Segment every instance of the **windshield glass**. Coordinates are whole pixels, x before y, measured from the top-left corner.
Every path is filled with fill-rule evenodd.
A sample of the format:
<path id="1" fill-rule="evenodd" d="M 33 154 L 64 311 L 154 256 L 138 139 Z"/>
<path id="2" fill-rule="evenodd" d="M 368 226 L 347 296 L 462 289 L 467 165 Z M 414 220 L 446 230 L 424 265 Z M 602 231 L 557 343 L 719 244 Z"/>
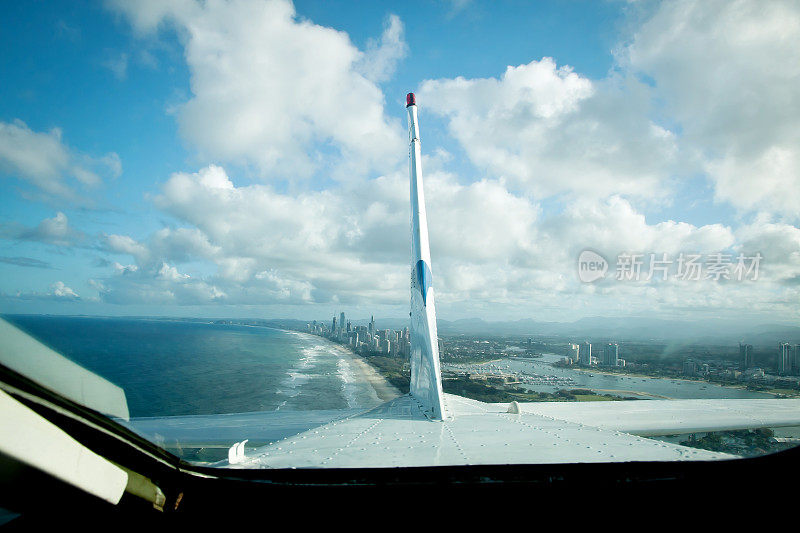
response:
<path id="1" fill-rule="evenodd" d="M 800 197 L 800 69 L 800 6 L 791 2 L 470 2 L 343 4 L 276 0 L 190 1 L 179 3 L 98 3 L 5 6 L 0 97 L 0 364 L 123 425 L 188 462 L 225 468 L 348 467 L 725 459 L 777 452 L 800 443 Z"/>

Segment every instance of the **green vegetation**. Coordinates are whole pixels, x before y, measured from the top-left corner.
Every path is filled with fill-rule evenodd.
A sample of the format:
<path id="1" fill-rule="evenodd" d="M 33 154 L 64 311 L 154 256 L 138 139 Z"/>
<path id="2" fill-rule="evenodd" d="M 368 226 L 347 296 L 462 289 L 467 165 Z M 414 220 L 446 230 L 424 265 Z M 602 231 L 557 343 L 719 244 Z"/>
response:
<path id="1" fill-rule="evenodd" d="M 522 402 L 582 401 L 596 401 L 621 400 L 622 398 L 607 394 L 601 395 L 585 389 L 559 390 L 553 393 L 530 391 L 526 389 L 517 387 L 497 387 L 481 380 L 476 380 L 463 376 L 443 380 L 443 388 L 445 392 L 462 396 L 480 401 L 492 403 L 498 403 L 515 401 Z"/>
<path id="2" fill-rule="evenodd" d="M 684 441 L 681 441 L 681 445 L 702 449 L 721 452 L 725 451 L 725 446 L 719 433 L 710 433 L 698 438 L 693 434 L 689 436 L 688 440 Z"/>
<path id="3" fill-rule="evenodd" d="M 518 399 L 506 391 L 484 382 L 479 382 L 466 377 L 459 377 L 459 378 L 443 380 L 443 388 L 444 392 L 469 398 L 484 402 L 495 403 L 504 402 L 508 402 Z"/>
<path id="4" fill-rule="evenodd" d="M 694 434 L 690 435 L 688 439 L 680 442 L 681 445 L 696 448 L 742 456 L 757 456 L 786 449 L 795 446 L 790 443 L 781 443 L 774 440 L 774 433 L 769 427 L 753 430 L 740 430 L 708 433 L 699 437 Z"/>
<path id="5" fill-rule="evenodd" d="M 612 395 L 603 395 L 591 394 L 587 395 L 581 394 L 575 394 L 576 401 L 611 401 L 621 399 L 610 396 Z"/>
<path id="6" fill-rule="evenodd" d="M 559 390 L 555 393 L 551 395 L 553 399 L 543 401 L 612 401 L 625 400 L 625 398 L 609 394 L 599 394 L 588 389 L 570 389 L 568 390 Z"/>

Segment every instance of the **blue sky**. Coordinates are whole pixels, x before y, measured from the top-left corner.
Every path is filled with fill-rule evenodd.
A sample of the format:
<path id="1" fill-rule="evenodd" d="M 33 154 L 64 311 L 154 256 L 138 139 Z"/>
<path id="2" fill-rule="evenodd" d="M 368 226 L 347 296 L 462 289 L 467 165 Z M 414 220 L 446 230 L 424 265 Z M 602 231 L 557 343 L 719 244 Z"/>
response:
<path id="1" fill-rule="evenodd" d="M 794 3 L 628 2 L 206 2 L 13 3 L 3 7 L 0 106 L 0 312 L 324 317 L 337 309 L 400 316 L 407 301 L 405 92 L 419 93 L 437 296 L 442 318 L 551 318 L 658 313 L 675 317 L 735 316 L 746 300 L 754 317 L 790 322 L 798 317 L 796 280 L 800 278 L 799 141 L 797 7 Z M 601 252 L 613 266 L 621 252 L 764 255 L 760 279 L 745 283 L 618 282 L 581 283 L 575 274 L 577 253 L 588 248 Z"/>

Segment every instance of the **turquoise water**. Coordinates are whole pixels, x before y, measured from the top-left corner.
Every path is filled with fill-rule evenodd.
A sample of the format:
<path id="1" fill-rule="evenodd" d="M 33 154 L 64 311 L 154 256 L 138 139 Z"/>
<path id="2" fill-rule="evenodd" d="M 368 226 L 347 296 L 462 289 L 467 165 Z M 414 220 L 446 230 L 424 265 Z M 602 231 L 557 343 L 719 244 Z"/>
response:
<path id="1" fill-rule="evenodd" d="M 364 381 L 348 354 L 326 340 L 315 336 L 260 327 L 163 320 L 37 316 L 7 316 L 7 320 L 74 362 L 125 389 L 131 417 L 142 417 L 234 413 L 260 411 L 341 409 L 370 407 L 380 403 L 372 387 Z"/>

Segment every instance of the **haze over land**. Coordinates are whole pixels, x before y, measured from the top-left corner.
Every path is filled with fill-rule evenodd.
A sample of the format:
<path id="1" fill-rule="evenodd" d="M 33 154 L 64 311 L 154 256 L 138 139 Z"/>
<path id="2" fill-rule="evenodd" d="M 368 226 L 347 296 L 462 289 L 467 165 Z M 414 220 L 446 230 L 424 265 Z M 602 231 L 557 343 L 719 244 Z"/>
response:
<path id="1" fill-rule="evenodd" d="M 525 319 L 513 321 L 488 321 L 476 318 L 455 320 L 437 319 L 438 333 L 443 336 L 462 335 L 489 336 L 561 337 L 575 341 L 590 339 L 617 341 L 639 341 L 678 342 L 686 344 L 700 344 L 709 343 L 725 345 L 735 345 L 741 341 L 761 347 L 773 349 L 778 342 L 800 343 L 800 326 L 771 323 L 750 323 L 746 321 L 717 320 L 694 322 L 637 317 L 614 318 L 604 317 L 587 317 L 571 322 L 548 322 Z M 278 327 L 286 327 L 304 330 L 307 324 L 314 321 L 289 318 L 275 318 L 259 319 L 234 319 L 234 321 L 251 320 Z M 408 318 L 374 317 L 377 329 L 402 330 L 408 326 Z M 348 321 L 355 326 L 368 325 L 370 318 L 354 318 L 348 315 Z M 331 319 L 316 322 L 329 325 Z"/>

